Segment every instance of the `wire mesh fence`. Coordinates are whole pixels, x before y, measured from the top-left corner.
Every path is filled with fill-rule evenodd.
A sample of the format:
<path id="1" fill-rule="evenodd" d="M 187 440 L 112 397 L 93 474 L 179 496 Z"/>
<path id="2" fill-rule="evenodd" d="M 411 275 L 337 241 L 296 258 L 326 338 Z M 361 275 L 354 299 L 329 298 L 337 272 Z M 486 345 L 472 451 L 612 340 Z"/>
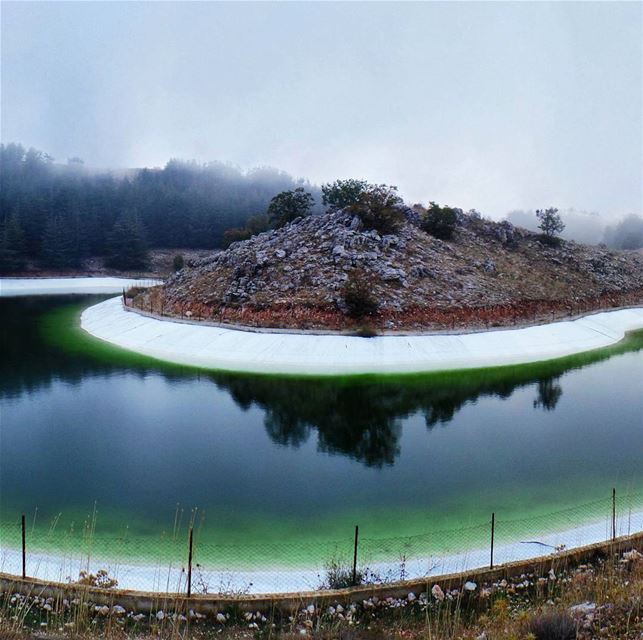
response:
<path id="1" fill-rule="evenodd" d="M 259 544 L 215 544 L 201 531 L 195 529 L 192 546 L 185 530 L 152 537 L 138 537 L 127 532 L 117 536 L 103 536 L 92 527 L 64 531 L 55 527 L 45 531 L 26 526 L 20 518 L 0 524 L 0 572 L 58 582 L 73 582 L 164 593 L 221 594 L 234 595 L 287 592 L 344 587 L 354 584 L 377 584 L 481 568 L 548 554 L 643 531 L 643 496 L 643 492 L 610 497 L 556 512 L 544 513 L 523 519 L 504 519 L 500 513 L 490 515 L 488 520 L 465 528 L 433 531 L 406 537 L 371 538 L 357 527 L 343 538 L 325 542 L 278 542 Z"/>

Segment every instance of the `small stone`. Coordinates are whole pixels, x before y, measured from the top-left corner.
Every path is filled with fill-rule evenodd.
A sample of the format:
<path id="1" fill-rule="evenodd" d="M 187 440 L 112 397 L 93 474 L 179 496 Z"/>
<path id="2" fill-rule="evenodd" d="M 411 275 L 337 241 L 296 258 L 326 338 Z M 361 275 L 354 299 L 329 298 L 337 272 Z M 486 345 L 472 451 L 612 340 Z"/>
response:
<path id="1" fill-rule="evenodd" d="M 635 549 L 631 549 L 633 550 L 623 553 L 623 559 L 629 562 L 632 562 L 637 561 L 643 559 L 643 554 L 642 554 Z"/>
<path id="2" fill-rule="evenodd" d="M 315 607 L 312 603 L 311 605 L 308 605 L 308 607 L 306 609 L 309 614 L 312 615 L 315 613 Z"/>
<path id="3" fill-rule="evenodd" d="M 216 620 L 220 623 L 222 623 L 222 624 L 226 622 L 226 618 L 224 614 L 220 613 L 219 612 L 216 616 Z"/>
<path id="4" fill-rule="evenodd" d="M 165 617 L 165 615 L 163 611 L 161 610 L 156 613 L 156 619 L 160 621 L 164 619 Z"/>
<path id="5" fill-rule="evenodd" d="M 435 584 L 432 588 L 431 592 L 434 598 L 435 598 L 439 601 L 443 601 L 445 599 L 445 595 L 443 591 L 439 585 Z"/>
<path id="6" fill-rule="evenodd" d="M 465 591 L 467 591 L 471 592 L 475 591 L 477 587 L 477 583 L 470 581 L 465 582 L 465 583 L 463 587 Z"/>
<path id="7" fill-rule="evenodd" d="M 412 602 L 416 600 L 416 597 L 414 593 L 413 592 L 409 592 L 407 596 L 407 600 L 410 602 Z"/>
<path id="8" fill-rule="evenodd" d="M 112 608 L 112 614 L 119 616 L 124 615 L 126 612 L 125 608 L 119 605 L 114 605 Z"/>
<path id="9" fill-rule="evenodd" d="M 588 601 L 572 606 L 569 609 L 570 613 L 584 615 L 593 612 L 596 608 L 596 604 Z"/>

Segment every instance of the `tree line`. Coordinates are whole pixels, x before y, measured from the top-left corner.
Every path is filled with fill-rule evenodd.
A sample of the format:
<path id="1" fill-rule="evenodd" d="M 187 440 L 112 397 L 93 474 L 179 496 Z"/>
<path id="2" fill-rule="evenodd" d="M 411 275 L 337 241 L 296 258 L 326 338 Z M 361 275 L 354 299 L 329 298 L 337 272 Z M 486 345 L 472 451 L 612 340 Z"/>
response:
<path id="1" fill-rule="evenodd" d="M 247 171 L 222 163 L 199 164 L 171 159 L 162 169 L 144 169 L 119 172 L 97 172 L 86 169 L 81 159 L 73 158 L 61 165 L 44 152 L 14 143 L 0 146 L 0 271 L 21 271 L 29 259 L 46 268 L 76 268 L 87 256 L 105 256 L 108 266 L 125 269 L 142 267 L 147 248 L 216 248 L 224 245 L 224 232 L 231 227 L 243 226 L 253 216 L 264 213 L 273 197 L 283 191 L 303 186 L 316 194 L 316 189 L 275 168 L 261 167 Z"/>

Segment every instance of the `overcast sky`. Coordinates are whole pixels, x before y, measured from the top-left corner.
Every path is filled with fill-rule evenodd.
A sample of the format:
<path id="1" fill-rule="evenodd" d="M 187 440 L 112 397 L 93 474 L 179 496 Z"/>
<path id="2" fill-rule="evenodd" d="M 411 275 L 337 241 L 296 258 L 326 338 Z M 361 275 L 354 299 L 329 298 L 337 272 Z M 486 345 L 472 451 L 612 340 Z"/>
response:
<path id="1" fill-rule="evenodd" d="M 50 152 L 59 162 L 78 155 L 91 167 L 161 166 L 171 157 L 232 162 L 245 168 L 269 164 L 318 183 L 340 177 L 359 177 L 398 185 L 407 200 L 473 207 L 497 218 L 512 209 L 554 205 L 595 211 L 614 216 L 641 212 L 643 196 L 643 6 L 640 2 L 282 3 L 124 3 L 2 2 L 2 142 L 15 141 Z"/>

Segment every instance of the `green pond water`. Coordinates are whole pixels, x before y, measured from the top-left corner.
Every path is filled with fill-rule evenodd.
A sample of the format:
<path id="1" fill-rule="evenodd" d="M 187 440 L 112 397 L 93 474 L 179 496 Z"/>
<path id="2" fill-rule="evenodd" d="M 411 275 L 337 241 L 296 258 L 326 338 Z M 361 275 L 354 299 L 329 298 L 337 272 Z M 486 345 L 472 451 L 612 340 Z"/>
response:
<path id="1" fill-rule="evenodd" d="M 144 555 L 163 534 L 172 539 L 194 518 L 201 543 L 264 548 L 263 558 L 277 557 L 285 547 L 351 539 L 355 523 L 364 538 L 396 538 L 471 527 L 470 536 L 484 535 L 492 511 L 499 520 L 526 519 L 524 529 L 557 525 L 558 519 L 547 514 L 599 500 L 573 514 L 578 521 L 606 514 L 613 486 L 621 496 L 640 494 L 643 488 L 643 332 L 634 333 L 615 347 L 543 364 L 428 375 L 305 378 L 230 374 L 172 366 L 111 347 L 86 335 L 77 325 L 81 309 L 104 298 L 95 295 L 0 299 L 2 354 L 0 365 L 0 517 L 5 545 L 13 545 L 19 514 L 26 513 L 30 533 L 81 531 L 93 519 L 96 536 L 129 536 L 132 555 Z M 559 524 L 567 524 L 571 514 L 563 514 Z"/>

